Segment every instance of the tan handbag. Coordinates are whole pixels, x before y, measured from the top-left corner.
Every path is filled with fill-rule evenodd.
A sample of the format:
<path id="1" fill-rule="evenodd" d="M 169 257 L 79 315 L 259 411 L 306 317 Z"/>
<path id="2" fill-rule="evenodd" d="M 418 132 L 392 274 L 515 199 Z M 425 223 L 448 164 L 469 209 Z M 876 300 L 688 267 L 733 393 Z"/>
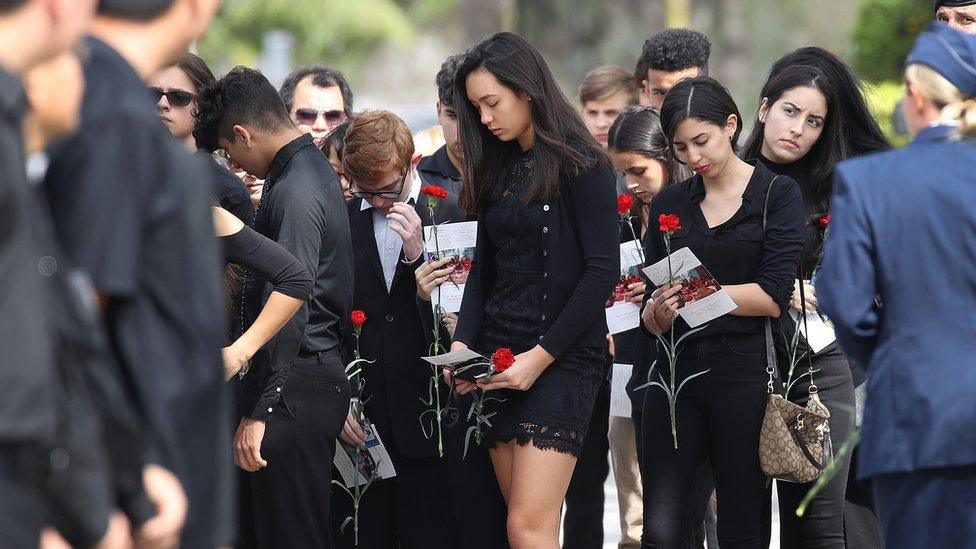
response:
<path id="1" fill-rule="evenodd" d="M 811 359 L 808 352 L 808 374 L 810 378 L 809 395 L 807 405 L 803 407 L 791 402 L 775 391 L 778 370 L 770 320 L 767 316 L 765 323 L 765 334 L 768 381 L 767 385 L 768 399 L 759 437 L 759 458 L 762 471 L 769 477 L 788 482 L 805 483 L 813 481 L 821 475 L 827 462 L 832 457 L 829 424 L 830 412 L 819 398 L 818 389 L 813 379 L 814 373 Z M 766 226 L 766 205 L 764 205 L 763 220 L 764 231 Z M 773 184 L 774 178 L 766 192 L 766 203 Z M 800 284 L 801 302 L 804 301 L 803 288 Z M 805 325 L 805 309 L 802 317 Z"/>

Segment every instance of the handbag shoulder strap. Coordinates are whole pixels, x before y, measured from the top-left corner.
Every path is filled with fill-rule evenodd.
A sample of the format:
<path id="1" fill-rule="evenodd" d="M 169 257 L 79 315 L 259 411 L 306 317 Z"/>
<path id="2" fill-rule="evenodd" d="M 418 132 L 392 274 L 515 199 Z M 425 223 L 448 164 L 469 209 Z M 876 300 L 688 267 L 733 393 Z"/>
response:
<path id="1" fill-rule="evenodd" d="M 771 326 L 771 318 L 767 316 L 764 324 L 766 355 L 766 371 L 768 375 L 767 390 L 768 394 L 772 394 L 775 390 L 774 385 L 779 377 L 779 372 L 777 367 L 775 349 L 773 341 Z M 770 182 L 765 194 L 762 216 L 762 224 L 764 239 L 767 227 L 767 219 L 769 195 L 775 182 L 780 176 L 776 175 Z"/>

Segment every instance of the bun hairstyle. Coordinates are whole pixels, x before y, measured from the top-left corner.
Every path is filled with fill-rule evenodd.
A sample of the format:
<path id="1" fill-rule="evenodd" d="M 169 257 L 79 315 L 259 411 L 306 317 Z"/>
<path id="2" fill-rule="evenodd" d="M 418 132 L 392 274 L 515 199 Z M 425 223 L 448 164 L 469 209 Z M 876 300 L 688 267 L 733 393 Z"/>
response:
<path id="1" fill-rule="evenodd" d="M 732 150 L 737 150 L 739 137 L 742 130 L 742 118 L 738 108 L 728 90 L 713 78 L 704 75 L 679 81 L 667 94 L 661 109 L 661 121 L 671 154 L 677 159 L 673 145 L 674 135 L 679 124 L 686 119 L 695 118 L 724 128 L 730 115 L 736 116 L 736 127 L 731 140 Z"/>
<path id="2" fill-rule="evenodd" d="M 957 124 L 959 136 L 968 139 L 976 139 L 976 98 L 966 96 L 946 78 L 928 66 L 920 63 L 914 63 L 907 66 L 905 72 L 905 78 L 906 82 L 913 85 L 940 110 L 940 122 Z"/>

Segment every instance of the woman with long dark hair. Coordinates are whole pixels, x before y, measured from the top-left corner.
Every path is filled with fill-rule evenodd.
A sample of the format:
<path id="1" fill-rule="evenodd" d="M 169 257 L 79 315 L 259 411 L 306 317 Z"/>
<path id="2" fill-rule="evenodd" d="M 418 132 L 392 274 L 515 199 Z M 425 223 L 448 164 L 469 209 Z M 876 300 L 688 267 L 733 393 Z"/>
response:
<path id="1" fill-rule="evenodd" d="M 819 48 L 801 48 L 776 62 L 761 92 L 761 100 L 753 130 L 743 150 L 744 159 L 757 159 L 774 172 L 790 176 L 799 183 L 804 199 L 804 253 L 791 302 L 795 318 L 805 308 L 809 315 L 819 315 L 815 287 L 809 282 L 819 265 L 828 224 L 836 163 L 851 157 L 888 148 L 875 121 L 870 115 L 856 77 L 836 56 Z M 795 511 L 811 484 L 778 483 L 781 524 L 781 543 L 782 547 L 839 547 L 852 546 L 871 548 L 880 546 L 880 535 L 872 509 L 870 491 L 855 484 L 850 489 L 854 502 L 845 505 L 851 459 L 849 454 L 843 461 L 840 471 L 809 505 L 803 518 L 796 517 Z M 838 448 L 853 432 L 855 421 L 855 388 L 865 381 L 863 370 L 854 370 L 835 341 L 814 353 L 801 336 L 791 360 L 780 364 L 784 380 L 797 380 L 788 393 L 792 401 L 805 406 L 809 394 L 810 378 L 795 375 L 806 370 L 807 360 L 811 360 L 821 399 L 831 412 L 830 431 L 834 448 Z M 801 302 L 799 284 L 804 284 L 805 303 Z M 800 322 L 794 326 L 803 333 L 804 324 Z M 788 370 L 796 365 L 794 376 Z"/>
<path id="2" fill-rule="evenodd" d="M 666 95 L 661 114 L 662 126 L 674 157 L 697 175 L 662 190 L 651 204 L 650 219 L 657 220 L 661 214 L 677 215 L 681 225 L 671 235 L 671 250 L 688 247 L 736 304 L 734 311 L 708 322 L 702 330 L 690 333 L 686 321 L 677 318 L 680 284 L 659 286 L 649 297 L 641 314 L 643 327 L 653 334 L 672 334 L 675 340 L 684 335 L 671 381 L 668 359 L 659 344 L 656 369 L 668 385 L 688 380 L 673 402 L 666 392 L 653 386 L 646 389 L 643 418 L 643 467 L 645 514 L 644 547 L 690 547 L 702 521 L 711 489 L 710 472 L 717 492 L 719 544 L 723 547 L 760 547 L 765 541 L 769 523 L 767 482 L 759 464 L 759 436 L 767 398 L 766 323 L 770 318 L 775 340 L 782 336 L 780 317 L 785 314 L 802 250 L 802 198 L 797 184 L 787 176 L 777 176 L 760 163 L 749 164 L 734 154 L 742 123 L 739 111 L 728 91 L 712 78 L 698 77 L 681 81 Z M 667 256 L 661 232 L 654 228 L 645 239 L 646 261 L 653 264 Z"/>
<path id="3" fill-rule="evenodd" d="M 615 169 L 623 175 L 627 189 L 636 199 L 631 210 L 633 222 L 633 232 L 626 225 L 621 225 L 621 242 L 632 240 L 635 235 L 642 241 L 652 225 L 649 216 L 651 200 L 667 185 L 686 179 L 692 173 L 669 157 L 667 141 L 661 126 L 659 109 L 635 106 L 625 110 L 615 120 L 608 133 L 608 147 Z M 650 364 L 653 360 L 654 343 L 636 330 L 614 335 L 615 362 L 634 365 L 633 373 L 627 385 L 627 391 L 632 403 L 632 418 L 638 458 L 640 462 L 640 429 L 644 390 L 635 389 L 646 381 Z M 637 303 L 642 303 L 646 285 L 642 282 L 628 289 L 628 296 Z"/>
<path id="4" fill-rule="evenodd" d="M 515 34 L 502 31 L 469 49 L 454 80 L 464 176 L 462 203 L 479 217 L 476 257 L 467 284 L 452 349 L 471 347 L 486 354 L 508 347 L 517 355 L 512 367 L 477 385 L 456 380 L 458 392 L 465 393 L 477 388 L 504 398 L 486 433 L 493 467 L 508 508 L 507 535 L 513 548 L 557 548 L 560 510 L 590 419 L 597 391 L 605 374 L 605 301 L 620 273 L 614 175 L 608 158 L 587 130 L 578 113 L 558 87 L 544 59 L 527 41 Z"/>

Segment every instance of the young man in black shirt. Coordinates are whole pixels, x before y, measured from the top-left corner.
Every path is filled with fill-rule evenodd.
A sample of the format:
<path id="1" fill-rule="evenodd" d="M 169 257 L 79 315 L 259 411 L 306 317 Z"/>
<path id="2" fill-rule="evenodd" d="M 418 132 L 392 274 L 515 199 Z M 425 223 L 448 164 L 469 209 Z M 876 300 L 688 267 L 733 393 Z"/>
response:
<path id="1" fill-rule="evenodd" d="M 701 75 L 708 75 L 708 64 L 711 48 L 711 42 L 706 36 L 696 31 L 680 28 L 668 28 L 648 38 L 643 45 L 638 65 L 646 71 L 639 85 L 642 104 L 660 109 L 667 93 L 676 83 L 684 79 Z"/>
<path id="2" fill-rule="evenodd" d="M 199 94 L 194 136 L 201 147 L 211 152 L 220 147 L 229 153 L 231 161 L 266 181 L 252 228 L 282 245 L 309 270 L 316 282 L 308 302 L 252 362 L 251 368 L 242 381 L 243 416 L 235 438 L 235 459 L 240 467 L 250 472 L 244 484 L 245 498 L 251 497 L 242 519 L 242 544 L 246 547 L 332 547 L 329 523 L 329 498 L 335 443 L 349 408 L 350 390 L 344 367 L 340 342 L 352 308 L 352 251 L 348 218 L 338 178 L 325 157 L 292 122 L 277 92 L 260 72 L 239 66 Z M 245 322 L 253 320 L 271 290 L 264 282 L 250 281 L 244 296 Z"/>
<path id="3" fill-rule="evenodd" d="M 143 475 L 149 496 L 157 506 L 154 518 L 129 514 L 139 537 L 152 536 L 156 542 L 194 547 L 213 546 L 230 541 L 230 470 L 226 463 L 226 437 L 220 348 L 223 322 L 220 260 L 213 229 L 205 167 L 192 159 L 160 124 L 144 82 L 152 73 L 177 61 L 205 31 L 217 7 L 218 0 L 100 0 L 87 44 L 86 87 L 80 132 L 53 150 L 45 185 L 57 235 L 71 261 L 91 275 L 104 315 L 103 321 L 114 356 L 151 443 Z"/>

